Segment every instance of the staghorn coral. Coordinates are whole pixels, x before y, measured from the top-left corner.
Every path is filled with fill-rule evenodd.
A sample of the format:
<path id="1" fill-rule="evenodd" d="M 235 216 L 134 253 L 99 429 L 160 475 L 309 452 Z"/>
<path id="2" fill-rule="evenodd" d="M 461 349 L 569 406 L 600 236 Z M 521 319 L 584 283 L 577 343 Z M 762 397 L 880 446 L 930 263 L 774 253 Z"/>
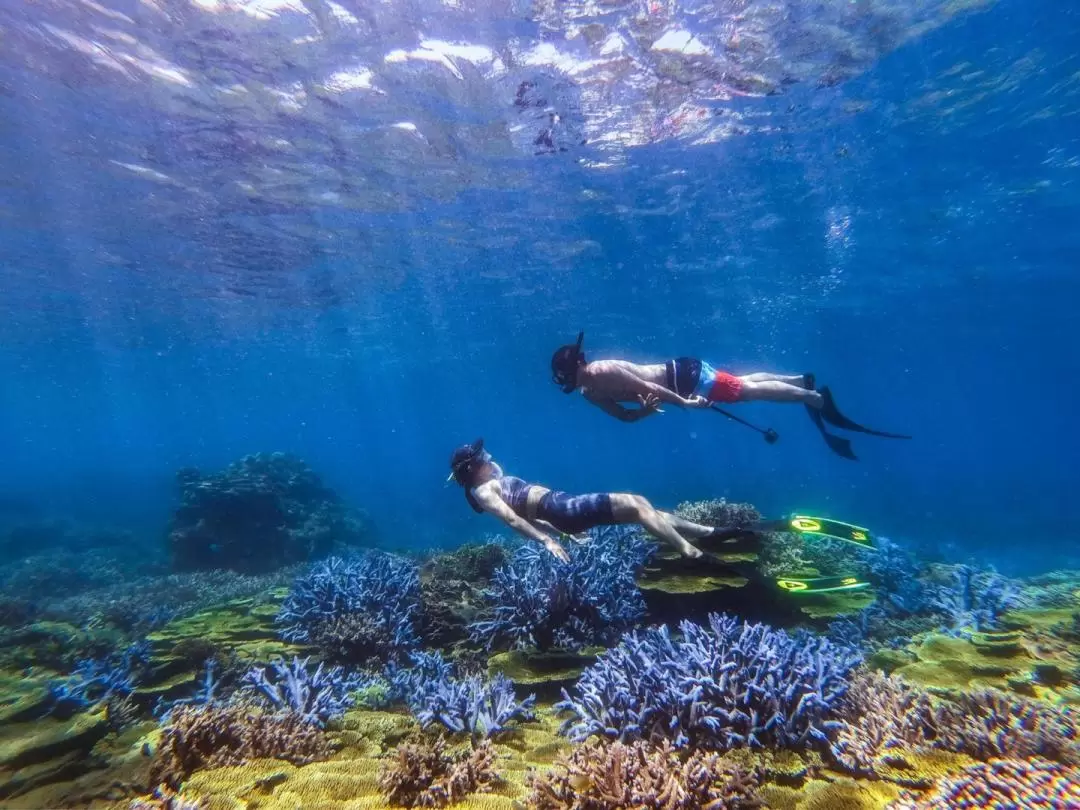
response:
<path id="1" fill-rule="evenodd" d="M 490 649 L 502 645 L 522 649 L 530 646 L 545 650 L 555 647 L 576 650 L 588 644 L 612 642 L 623 631 L 636 624 L 645 613 L 644 601 L 636 583 L 637 573 L 655 548 L 636 527 L 614 526 L 590 531 L 590 542 L 568 544 L 569 562 L 561 562 L 538 544 L 523 545 L 515 551 L 509 563 L 496 571 L 490 588 L 484 591 L 484 596 L 493 609 L 493 619 L 473 623 L 468 629 L 474 641 L 481 641 Z"/>
<path id="2" fill-rule="evenodd" d="M 934 715 L 939 735 L 935 741 L 935 747 L 967 754 L 977 759 L 987 760 L 993 757 L 1027 758 L 1036 756 L 1080 766 L 1080 718 L 1075 709 L 1060 708 L 993 689 L 987 689 L 971 694 L 965 693 L 941 704 Z"/>
<path id="3" fill-rule="evenodd" d="M 535 696 L 531 695 L 522 701 L 517 701 L 512 682 L 501 673 L 489 681 L 475 675 L 459 678 L 453 677 L 453 666 L 443 660 L 439 652 L 413 654 L 414 667 L 410 669 L 389 668 L 388 675 L 394 697 L 404 700 L 424 728 L 437 723 L 454 733 L 468 733 L 475 740 L 482 736 L 490 736 L 506 729 L 511 722 L 531 720 Z"/>
<path id="4" fill-rule="evenodd" d="M 136 684 L 149 662 L 149 646 L 142 642 L 128 646 L 123 652 L 98 659 L 81 659 L 70 676 L 52 681 L 48 685 L 48 711 L 62 717 L 69 716 L 74 712 L 114 698 L 128 696 L 135 690 Z"/>
<path id="5" fill-rule="evenodd" d="M 753 506 L 745 503 L 729 502 L 725 498 L 700 501 L 679 503 L 674 513 L 693 522 L 709 526 L 738 528 L 747 526 L 762 519 L 761 513 Z"/>
<path id="6" fill-rule="evenodd" d="M 447 752 L 443 740 L 436 740 L 401 744 L 380 771 L 379 786 L 390 805 L 406 807 L 444 807 L 459 801 L 469 794 L 487 790 L 497 779 L 494 768 L 495 752 L 488 741 L 469 751 L 453 753 Z"/>
<path id="7" fill-rule="evenodd" d="M 318 726 L 293 713 L 271 714 L 237 704 L 225 706 L 179 706 L 172 712 L 154 756 L 150 770 L 151 784 L 164 784 L 176 790 L 192 772 L 201 769 L 243 764 L 251 759 L 262 758 L 282 759 L 297 764 L 304 764 L 329 757 L 333 749 Z"/>
<path id="8" fill-rule="evenodd" d="M 860 670 L 852 679 L 841 705 L 840 714 L 846 721 L 838 730 L 830 750 L 837 763 L 847 770 L 861 775 L 872 775 L 893 755 L 902 755 L 903 751 L 930 746 L 936 729 L 935 709 L 928 694 L 910 686 L 900 678 L 873 671 Z"/>
<path id="9" fill-rule="evenodd" d="M 666 626 L 626 634 L 618 646 L 600 656 L 596 664 L 585 671 L 575 687 L 575 698 L 563 691 L 564 700 L 555 707 L 573 713 L 562 728 L 574 742 L 596 735 L 628 741 L 672 739 L 676 747 L 695 746 L 720 750 L 770 745 L 795 748 L 828 743 L 828 734 L 837 724 L 830 718 L 847 689 L 847 676 L 861 660 L 857 652 L 808 634 L 789 635 L 764 625 L 744 623 L 722 614 L 710 614 L 708 628 L 686 621 L 680 623 L 681 639 L 673 642 Z"/>
<path id="10" fill-rule="evenodd" d="M 666 741 L 656 748 L 640 740 L 629 744 L 591 740 L 558 760 L 554 768 L 543 776 L 530 775 L 528 781 L 531 791 L 527 805 L 535 810 L 608 810 L 612 808 L 655 808 L 659 810 L 723 810 L 761 806 L 755 795 L 760 775 L 714 753 L 697 751 L 683 757 Z"/>
<path id="11" fill-rule="evenodd" d="M 1016 810 L 1020 808 L 1046 808 L 1050 810 L 1066 810 L 1080 806 L 1080 775 L 1076 769 L 1038 759 L 1029 761 L 1006 759 L 999 759 L 966 768 L 960 775 L 940 781 L 931 792 L 923 796 L 903 799 L 890 805 L 891 810 L 957 810 L 961 808 L 979 808 L 983 810 Z"/>
<path id="12" fill-rule="evenodd" d="M 1015 585 L 991 570 L 979 571 L 967 565 L 959 565 L 953 571 L 953 582 L 951 586 L 939 586 L 936 593 L 931 599 L 931 607 L 946 617 L 948 633 L 958 634 L 968 630 L 984 631 L 997 629 L 1000 616 L 1019 601 L 1019 593 Z"/>
<path id="13" fill-rule="evenodd" d="M 391 660 L 419 644 L 414 625 L 419 613 L 420 589 L 417 567 L 403 558 L 380 552 L 369 552 L 348 560 L 334 557 L 316 564 L 295 581 L 276 618 L 277 623 L 282 626 L 281 637 L 290 642 L 313 643 L 319 638 L 332 643 L 331 652 L 348 655 L 347 663 L 366 664 L 373 660 Z M 348 639 L 342 637 L 353 630 L 357 634 Z"/>
<path id="14" fill-rule="evenodd" d="M 1063 709 L 995 690 L 985 690 L 938 701 L 898 677 L 861 671 L 853 680 L 841 706 L 840 714 L 844 721 L 830 750 L 838 765 L 856 774 L 874 775 L 893 758 L 902 758 L 907 751 L 917 752 L 932 749 L 958 753 L 983 760 L 999 757 L 1042 757 L 1070 764 L 1080 764 L 1080 731 L 1075 710 Z"/>
<path id="15" fill-rule="evenodd" d="M 243 683 L 256 692 L 271 709 L 284 710 L 297 715 L 306 721 L 321 727 L 328 721 L 340 717 L 354 702 L 351 692 L 365 685 L 357 675 L 348 674 L 340 667 L 325 668 L 320 662 L 313 673 L 308 668 L 308 657 L 302 660 L 295 656 L 289 665 L 278 662 L 271 663 L 275 674 L 273 680 L 267 678 L 265 667 L 254 667 L 243 677 Z"/>

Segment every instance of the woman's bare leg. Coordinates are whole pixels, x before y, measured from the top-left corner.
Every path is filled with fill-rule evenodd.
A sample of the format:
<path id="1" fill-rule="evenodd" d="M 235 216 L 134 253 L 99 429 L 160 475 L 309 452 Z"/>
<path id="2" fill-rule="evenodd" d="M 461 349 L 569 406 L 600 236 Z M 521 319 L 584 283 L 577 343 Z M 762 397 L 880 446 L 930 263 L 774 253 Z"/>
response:
<path id="1" fill-rule="evenodd" d="M 664 516 L 664 514 L 655 509 L 646 499 L 638 495 L 617 493 L 610 495 L 614 520 L 619 523 L 639 523 L 652 535 L 666 542 L 686 557 L 695 558 L 702 556 L 702 551 L 689 543 Z"/>
<path id="2" fill-rule="evenodd" d="M 681 535 L 695 539 L 705 537 L 709 535 L 714 531 L 713 527 L 695 523 L 668 512 L 659 511 L 659 514 Z"/>

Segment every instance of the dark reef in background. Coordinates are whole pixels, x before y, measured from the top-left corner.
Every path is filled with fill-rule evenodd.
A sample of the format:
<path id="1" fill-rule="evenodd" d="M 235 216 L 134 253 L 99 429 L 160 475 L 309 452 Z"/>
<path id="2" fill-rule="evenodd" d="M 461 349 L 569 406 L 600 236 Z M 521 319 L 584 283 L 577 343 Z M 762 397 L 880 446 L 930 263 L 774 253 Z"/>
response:
<path id="1" fill-rule="evenodd" d="M 244 573 L 259 573 L 325 556 L 338 548 L 361 545 L 369 533 L 361 514 L 349 508 L 302 460 L 284 453 L 262 453 L 244 457 L 219 473 L 205 475 L 189 467 L 177 473 L 182 503 L 174 513 L 168 535 L 168 552 L 173 570 L 228 569 Z"/>

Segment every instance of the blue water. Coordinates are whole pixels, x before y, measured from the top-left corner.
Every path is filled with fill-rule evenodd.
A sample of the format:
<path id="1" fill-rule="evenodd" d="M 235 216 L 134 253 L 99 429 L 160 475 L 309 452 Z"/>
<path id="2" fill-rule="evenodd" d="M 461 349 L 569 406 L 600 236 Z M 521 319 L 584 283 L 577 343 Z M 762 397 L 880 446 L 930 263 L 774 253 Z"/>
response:
<path id="1" fill-rule="evenodd" d="M 535 155 L 531 137 L 514 134 L 513 84 L 454 57 L 456 73 L 428 59 L 387 63 L 384 55 L 428 38 L 524 51 L 522 40 L 566 45 L 573 14 L 546 22 L 529 3 L 468 4 L 468 20 L 434 3 L 402 5 L 392 21 L 385 5 L 343 3 L 375 28 L 322 20 L 333 4 L 315 2 L 238 21 L 208 4 L 109 2 L 101 6 L 11 4 L 0 12 L 0 447 L 3 508 L 130 528 L 149 549 L 161 549 L 180 466 L 217 469 L 249 452 L 283 450 L 299 454 L 351 503 L 369 512 L 383 544 L 445 547 L 499 528 L 443 484 L 451 449 L 478 436 L 513 474 L 573 491 L 633 490 L 664 506 L 715 495 L 752 502 L 767 514 L 807 509 L 849 519 L 921 548 L 1022 573 L 1080 564 L 1073 494 L 1077 483 L 1075 311 L 1080 250 L 1080 12 L 1058 3 L 1007 0 L 948 15 L 942 3 L 843 28 L 860 59 L 814 46 L 789 26 L 826 10 L 795 3 L 770 47 L 788 56 L 792 81 L 773 94 L 707 102 L 712 130 L 687 123 L 685 86 L 671 78 L 638 97 L 625 76 L 606 99 L 589 73 L 543 70 L 565 121 L 559 153 Z M 782 434 L 776 446 L 716 414 L 674 410 L 637 425 L 620 424 L 550 384 L 549 355 L 582 328 L 591 354 L 654 361 L 689 353 L 735 371 L 814 371 L 854 419 L 915 435 L 911 443 L 856 437 L 857 464 L 830 455 L 799 407 L 755 404 L 737 412 Z M 314 84 L 357 60 L 372 67 L 378 91 L 316 92 Z M 616 31 L 646 4 L 623 3 L 603 23 Z M 692 31 L 697 7 L 672 4 Z M 294 43 L 321 30 L 317 53 Z M 166 64 L 183 67 L 186 84 L 167 78 Z M 856 3 L 852 15 L 888 6 Z"/>

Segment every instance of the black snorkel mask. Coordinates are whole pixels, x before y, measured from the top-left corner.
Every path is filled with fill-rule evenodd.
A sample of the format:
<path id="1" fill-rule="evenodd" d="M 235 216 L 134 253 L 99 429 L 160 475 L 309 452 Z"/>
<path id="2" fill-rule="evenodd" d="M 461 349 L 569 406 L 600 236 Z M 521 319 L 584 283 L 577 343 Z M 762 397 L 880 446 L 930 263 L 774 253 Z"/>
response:
<path id="1" fill-rule="evenodd" d="M 584 331 L 578 334 L 576 344 L 562 346 L 554 354 L 551 361 L 552 379 L 555 384 L 560 386 L 563 392 L 568 394 L 573 392 L 577 385 L 576 379 L 579 366 L 585 362 L 585 356 L 582 350 Z"/>
<path id="2" fill-rule="evenodd" d="M 467 482 L 473 469 L 490 460 L 491 456 L 484 449 L 484 442 L 482 437 L 471 444 L 462 446 L 455 450 L 450 461 L 451 471 L 447 479 L 447 483 L 453 481 L 462 486 L 467 486 Z"/>
<path id="3" fill-rule="evenodd" d="M 484 443 L 482 437 L 469 445 L 464 445 L 455 450 L 450 461 L 451 472 L 447 479 L 447 483 L 454 481 L 463 487 L 465 497 L 470 506 L 475 512 L 480 513 L 484 511 L 477 502 L 470 489 L 472 474 L 479 466 L 491 461 L 492 457 L 484 448 Z"/>

